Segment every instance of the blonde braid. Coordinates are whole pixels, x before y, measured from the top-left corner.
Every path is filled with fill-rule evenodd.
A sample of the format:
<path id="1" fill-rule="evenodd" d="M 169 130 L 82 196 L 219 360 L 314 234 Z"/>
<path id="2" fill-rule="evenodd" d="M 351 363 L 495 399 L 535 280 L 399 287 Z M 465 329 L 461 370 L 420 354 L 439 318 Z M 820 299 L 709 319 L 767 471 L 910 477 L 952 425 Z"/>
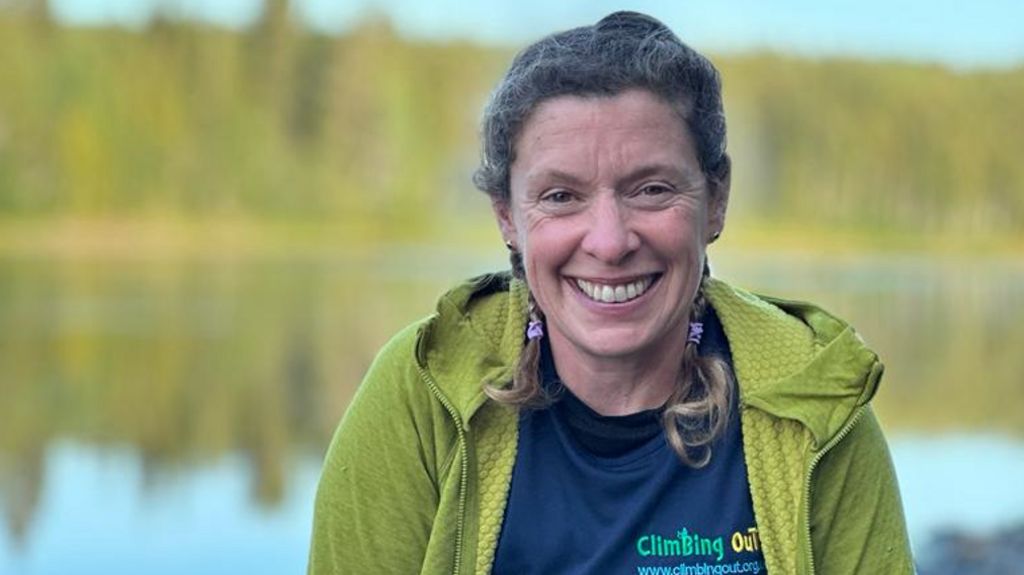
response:
<path id="1" fill-rule="evenodd" d="M 684 351 L 680 370 L 675 389 L 666 404 L 662 417 L 667 439 L 682 461 L 692 467 L 703 467 L 711 460 L 711 445 L 724 431 L 727 425 L 733 385 L 727 363 L 717 356 L 700 356 L 699 351 L 699 339 L 688 338 Z M 690 311 L 691 324 L 700 321 L 704 314 L 707 304 L 704 294 L 704 280 L 708 277 L 706 268 Z"/>
<path id="2" fill-rule="evenodd" d="M 513 377 L 512 385 L 506 388 L 499 388 L 492 385 L 485 386 L 484 391 L 487 396 L 500 403 L 519 407 L 536 408 L 543 407 L 551 403 L 551 398 L 541 384 L 539 367 L 541 352 L 540 337 L 529 337 L 521 353 Z M 510 259 L 513 276 L 525 281 L 525 272 L 520 252 L 509 245 Z M 528 294 L 528 311 L 530 324 L 543 322 L 543 318 L 532 293 Z"/>

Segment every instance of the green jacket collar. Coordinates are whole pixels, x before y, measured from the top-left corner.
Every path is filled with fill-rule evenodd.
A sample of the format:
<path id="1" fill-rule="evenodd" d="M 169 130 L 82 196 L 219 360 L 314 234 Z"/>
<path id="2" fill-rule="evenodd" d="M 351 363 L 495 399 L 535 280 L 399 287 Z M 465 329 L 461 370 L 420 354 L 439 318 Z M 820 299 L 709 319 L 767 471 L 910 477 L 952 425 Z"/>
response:
<path id="1" fill-rule="evenodd" d="M 741 406 L 757 408 L 777 417 L 798 420 L 812 433 L 816 449 L 821 449 L 875 393 L 883 368 L 877 356 L 848 324 L 811 304 L 753 295 L 712 278 L 706 285 L 707 296 L 721 319 L 732 351 L 734 367 L 739 384 Z"/>
<path id="2" fill-rule="evenodd" d="M 487 385 L 502 386 L 510 382 L 522 348 L 527 318 L 527 290 L 524 283 L 507 273 L 495 273 L 476 277 L 454 288 L 439 300 L 436 313 L 421 329 L 417 347 L 417 361 L 430 372 L 440 391 L 460 414 L 462 426 L 468 430 L 471 417 L 487 399 L 482 389 Z"/>
<path id="3" fill-rule="evenodd" d="M 812 433 L 817 450 L 824 446 L 874 393 L 884 367 L 849 325 L 811 304 L 752 295 L 713 278 L 705 284 L 708 298 L 720 317 L 731 347 L 742 407 L 754 407 L 780 418 L 798 420 Z M 472 416 L 486 400 L 482 387 L 489 384 L 503 385 L 510 381 L 522 347 L 527 317 L 527 291 L 523 282 L 503 273 L 482 275 L 458 286 L 440 299 L 436 314 L 422 327 L 417 347 L 417 361 L 430 372 L 439 389 L 461 416 L 461 423 L 467 430 Z"/>

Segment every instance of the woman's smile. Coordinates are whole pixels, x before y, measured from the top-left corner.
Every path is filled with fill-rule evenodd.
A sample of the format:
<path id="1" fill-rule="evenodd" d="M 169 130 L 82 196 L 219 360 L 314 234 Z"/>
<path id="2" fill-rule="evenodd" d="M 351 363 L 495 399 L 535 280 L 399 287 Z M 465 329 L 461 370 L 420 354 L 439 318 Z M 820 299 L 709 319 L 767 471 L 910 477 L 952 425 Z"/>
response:
<path id="1" fill-rule="evenodd" d="M 594 301 L 609 304 L 618 304 L 635 300 L 644 294 L 657 280 L 660 274 L 649 274 L 630 280 L 588 280 L 575 277 L 574 282 L 581 292 Z"/>

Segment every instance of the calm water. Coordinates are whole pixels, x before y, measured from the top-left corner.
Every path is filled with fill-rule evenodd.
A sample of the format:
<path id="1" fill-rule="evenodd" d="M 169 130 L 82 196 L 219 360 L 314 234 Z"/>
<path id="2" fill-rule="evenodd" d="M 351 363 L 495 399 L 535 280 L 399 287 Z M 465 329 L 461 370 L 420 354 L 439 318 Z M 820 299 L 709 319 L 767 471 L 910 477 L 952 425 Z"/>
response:
<path id="1" fill-rule="evenodd" d="M 304 571 L 313 493 L 322 449 L 376 348 L 400 326 L 428 312 L 438 293 L 451 281 L 501 264 L 501 256 L 466 259 L 462 254 L 393 250 L 342 257 L 182 261 L 0 260 L 0 574 L 115 573 L 296 573 Z M 852 321 L 888 363 L 886 379 L 877 398 L 878 411 L 889 433 L 914 543 L 924 553 L 933 534 L 945 528 L 985 533 L 1024 521 L 1024 373 L 1024 262 L 1004 261 L 854 258 L 838 261 L 726 252 L 715 256 L 717 274 L 761 291 L 817 301 Z"/>

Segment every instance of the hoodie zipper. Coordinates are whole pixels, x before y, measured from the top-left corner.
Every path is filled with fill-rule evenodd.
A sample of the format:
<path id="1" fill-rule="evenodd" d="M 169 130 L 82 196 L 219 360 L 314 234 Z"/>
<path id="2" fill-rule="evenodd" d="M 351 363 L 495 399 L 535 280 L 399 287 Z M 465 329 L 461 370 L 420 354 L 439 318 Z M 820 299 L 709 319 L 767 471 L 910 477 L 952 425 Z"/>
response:
<path id="1" fill-rule="evenodd" d="M 461 569 L 461 565 L 463 549 L 464 526 L 466 502 L 466 486 L 468 479 L 468 448 L 465 433 L 459 413 L 451 403 L 442 393 L 429 373 L 417 361 L 417 369 L 430 390 L 446 410 L 455 422 L 460 455 L 461 479 L 459 489 L 458 513 L 456 527 L 455 553 L 453 575 L 458 575 Z"/>
<path id="2" fill-rule="evenodd" d="M 865 410 L 865 406 L 860 406 L 844 426 L 812 459 L 805 481 L 804 499 L 805 503 L 805 530 L 807 549 L 807 558 L 810 569 L 809 575 L 814 575 L 815 571 L 811 527 L 811 486 L 813 474 L 820 460 L 836 445 L 846 437 L 859 420 Z"/>

